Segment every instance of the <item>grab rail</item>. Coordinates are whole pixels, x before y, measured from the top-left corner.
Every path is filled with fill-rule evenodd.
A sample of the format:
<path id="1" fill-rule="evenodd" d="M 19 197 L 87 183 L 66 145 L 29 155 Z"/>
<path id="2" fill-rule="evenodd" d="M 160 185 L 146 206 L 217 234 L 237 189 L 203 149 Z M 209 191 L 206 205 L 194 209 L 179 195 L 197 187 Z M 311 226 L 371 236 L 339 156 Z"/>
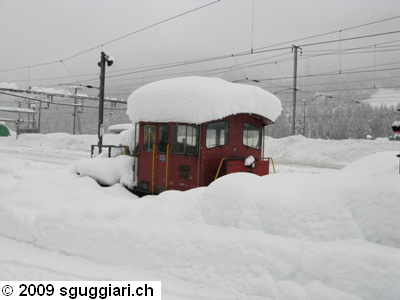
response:
<path id="1" fill-rule="evenodd" d="M 217 172 L 214 179 L 215 180 L 218 178 L 222 165 L 224 161 L 225 159 L 226 161 L 226 158 L 222 158 L 219 165 Z"/>

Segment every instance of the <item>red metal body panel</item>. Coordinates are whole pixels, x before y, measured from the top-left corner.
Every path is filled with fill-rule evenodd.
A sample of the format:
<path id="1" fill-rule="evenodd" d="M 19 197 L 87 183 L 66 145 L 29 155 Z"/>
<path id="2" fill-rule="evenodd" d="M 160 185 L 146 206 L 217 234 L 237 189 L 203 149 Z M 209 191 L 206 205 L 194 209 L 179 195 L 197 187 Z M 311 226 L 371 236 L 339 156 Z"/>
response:
<path id="1" fill-rule="evenodd" d="M 168 157 L 159 151 L 157 142 L 159 139 L 159 126 L 164 125 L 168 125 L 168 144 L 171 145 L 172 141 L 172 127 L 178 123 L 159 123 L 143 122 L 139 123 L 138 166 L 138 182 L 137 191 L 147 193 L 158 193 L 165 190 L 166 184 L 165 178 L 168 176 L 167 189 L 182 190 L 186 190 L 200 186 L 205 186 L 210 184 L 214 180 L 221 162 L 224 157 L 226 160 L 221 169 L 220 174 L 222 175 L 234 172 L 251 172 L 260 175 L 264 175 L 268 174 L 269 168 L 269 161 L 262 161 L 261 147 L 257 149 L 243 145 L 243 127 L 245 123 L 261 128 L 273 122 L 256 115 L 244 114 L 237 114 L 221 119 L 228 122 L 228 144 L 212 148 L 207 148 L 206 143 L 206 137 L 207 125 L 220 120 L 204 123 L 199 125 L 200 135 L 200 141 L 197 155 L 174 154 L 170 150 Z M 144 140 L 144 125 L 155 125 L 155 139 L 156 145 L 153 152 L 147 152 L 143 150 Z M 244 160 L 251 155 L 256 159 L 255 168 L 244 166 Z M 168 175 L 166 169 L 168 161 Z M 148 185 L 146 189 L 146 181 Z"/>
<path id="2" fill-rule="evenodd" d="M 229 161 L 229 159 L 226 163 L 226 174 L 229 174 L 239 172 L 243 172 L 252 173 L 261 176 L 268 175 L 269 173 L 269 160 L 262 161 L 258 159 L 255 163 L 255 167 L 253 168 L 250 166 L 245 166 L 243 162 L 243 160 L 233 160 Z"/>

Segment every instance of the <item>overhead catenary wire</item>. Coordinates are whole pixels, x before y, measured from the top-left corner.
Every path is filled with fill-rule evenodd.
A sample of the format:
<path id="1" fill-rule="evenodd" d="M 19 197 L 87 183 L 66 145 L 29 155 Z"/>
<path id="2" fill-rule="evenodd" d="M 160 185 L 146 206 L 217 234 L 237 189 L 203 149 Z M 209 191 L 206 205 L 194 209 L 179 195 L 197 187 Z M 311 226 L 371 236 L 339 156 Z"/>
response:
<path id="1" fill-rule="evenodd" d="M 374 70 L 363 70 L 362 72 L 356 71 L 358 72 L 352 71 L 341 70 L 340 66 L 338 74 L 335 72 L 315 74 L 312 74 L 304 76 L 300 75 L 299 78 L 304 77 L 311 76 L 308 78 L 325 76 L 338 75 L 344 72 L 348 72 L 346 74 L 351 74 L 373 72 L 378 72 L 391 70 L 394 71 L 400 69 L 398 68 L 376 69 L 378 65 L 374 64 Z M 276 62 L 270 62 L 262 64 L 253 64 L 252 66 L 250 62 L 246 62 L 239 64 L 237 63 L 235 67 L 241 69 L 243 74 L 247 77 L 243 70 L 249 68 L 275 63 Z M 197 73 L 191 73 L 194 74 L 204 74 L 208 76 L 208 74 L 204 72 L 220 72 L 218 73 L 214 73 L 214 75 L 222 72 L 226 72 L 227 70 L 231 71 L 233 67 L 229 66 L 227 67 L 220 68 L 217 70 L 215 69 L 211 71 L 209 70 L 203 70 L 193 71 Z M 277 77 L 275 78 L 263 79 L 267 82 L 271 80 L 286 80 L 293 77 L 284 76 L 281 71 L 282 76 L 281 78 Z M 265 53 L 268 52 L 288 49 L 288 47 L 276 49 L 271 49 L 268 51 L 263 51 L 258 53 Z M 221 56 L 215 57 L 211 61 L 225 58 L 232 57 L 232 53 L 228 56 L 223 57 Z M 208 57 L 207 60 L 193 60 L 193 63 L 198 63 L 203 62 L 210 61 Z M 148 72 L 153 70 L 147 70 L 142 68 L 136 68 L 141 71 L 136 73 Z M 292 61 L 291 57 L 283 60 L 278 61 L 281 62 Z M 163 64 L 167 68 L 174 67 L 173 65 L 169 64 Z M 143 80 L 142 84 L 144 83 L 144 79 L 151 76 L 145 77 L 147 76 L 140 76 Z M 257 59 L 257 61 L 267 60 L 269 58 L 260 58 L 262 59 Z M 156 75 L 152 77 L 162 77 L 168 75 Z M 354 51 L 347 49 L 341 49 L 343 53 L 343 51 Z M 243 55 L 249 55 L 253 53 L 243 53 Z M 124 75 L 118 74 L 114 77 L 119 77 Z M 277 56 L 286 55 L 285 53 L 276 55 Z M 311 58 L 306 56 L 302 58 L 304 59 Z M 325 55 L 333 55 L 333 53 L 328 53 Z M 185 61 L 185 67 L 188 62 L 189 61 Z M 359 48 L 368 47 L 372 46 L 364 46 Z M 97 76 L 96 78 L 92 80 L 98 80 Z M 330 42 L 335 42 L 335 39 Z M 322 42 L 327 44 L 327 41 Z M 73 77 L 72 72 L 70 75 Z M 361 36 L 362 38 L 367 36 Z M 385 43 L 390 43 L 389 41 Z M 384 42 L 380 44 L 385 44 Z M 175 74 L 180 74 L 179 72 Z M 82 82 L 87 82 L 86 80 Z M 119 79 L 115 79 L 116 81 Z M 75 76 L 78 77 L 79 75 Z M 372 35 L 375 36 L 377 35 Z M 114 71 L 117 72 L 119 71 Z"/>
<path id="2" fill-rule="evenodd" d="M 145 72 L 181 66 L 183 64 L 189 64 L 198 63 L 217 60 L 224 59 L 232 56 L 232 54 L 229 55 L 212 57 L 201 59 L 194 60 L 190 61 L 170 63 L 158 65 L 156 65 L 145 67 L 126 69 L 124 70 L 139 70 L 136 72 L 131 72 L 123 74 L 113 75 L 109 76 L 122 76 L 130 74 Z M 356 49 L 361 49 L 369 46 L 362 46 L 362 47 L 343 49 L 343 51 L 350 51 Z M 331 55 L 335 53 L 324 53 L 322 54 L 318 54 L 315 56 Z M 79 75 L 76 77 L 84 76 L 97 75 L 97 73 L 93 73 L 91 74 Z M 276 51 L 286 49 L 289 47 L 284 47 L 286 48 L 271 49 L 271 51 Z M 312 56 L 304 56 L 298 59 L 307 59 Z M 395 42 L 394 40 L 389 42 L 382 43 L 376 44 L 379 45 Z M 110 71 L 109 74 L 122 71 L 121 70 L 115 71 Z M 253 53 L 243 53 L 239 55 L 248 55 Z M 36 80 L 42 80 L 45 78 L 35 79 Z M 253 54 L 261 53 L 265 53 L 263 52 L 258 52 Z M 326 43 L 329 41 L 325 41 L 322 43 Z M 97 80 L 97 77 L 93 79 L 93 80 Z M 64 77 L 57 77 L 60 78 L 66 78 Z M 46 79 L 52 79 L 51 77 Z M 22 79 L 17 81 L 23 81 Z M 333 40 L 329 42 L 334 42 Z M 396 42 L 398 41 L 400 40 L 396 40 Z M 90 79 L 87 80 L 90 81 Z"/>
<path id="3" fill-rule="evenodd" d="M 339 53 L 339 49 L 331 49 L 309 50 L 303 50 L 303 56 L 297 59 L 306 59 L 321 56 L 334 55 Z M 159 66 L 162 67 L 177 67 L 181 66 L 181 63 L 185 63 L 185 65 L 189 62 L 187 61 L 183 62 L 169 63 L 154 65 L 125 69 L 117 70 L 111 70 L 107 73 L 112 74 L 120 72 L 132 70 L 136 70 L 146 72 L 153 70 L 152 68 Z M 31 81 L 51 80 L 55 80 L 60 79 L 69 78 L 69 76 L 60 76 L 56 77 L 40 78 L 32 79 L 31 77 Z M 374 45 L 369 45 L 344 49 L 340 50 L 343 52 L 351 51 L 373 47 L 374 47 L 375 43 Z M 266 60 L 274 57 L 278 57 L 283 55 L 287 55 L 286 53 L 282 53 L 274 56 L 271 56 L 251 61 L 254 62 Z M 84 77 L 89 76 L 98 75 L 98 71 L 97 73 L 81 74 L 74 76 L 77 77 Z M 304 54 L 309 52 L 327 52 L 325 53 L 317 54 L 312 56 L 304 55 Z M 376 43 L 376 45 L 381 45 L 400 41 L 400 40 L 391 41 L 380 43 Z M 22 82 L 27 81 L 24 79 L 12 80 L 10 81 L 14 82 Z M 400 46 L 400 45 L 393 45 L 391 46 L 382 46 L 377 48 Z M 292 58 L 288 58 L 287 60 L 281 61 L 277 62 L 283 62 L 292 61 Z M 181 74 L 183 73 L 181 72 L 177 73 L 173 73 L 172 75 Z M 251 62 L 241 63 L 242 66 Z M 350 54 L 357 54 L 360 52 L 353 52 Z M 377 51 L 377 53 L 383 52 L 385 51 Z M 210 70 L 205 70 L 203 71 L 207 72 Z M 98 80 L 97 76 L 94 80 Z M 400 49 L 394 49 L 396 51 Z M 370 53 L 369 51 L 364 53 Z M 342 54 L 347 54 L 346 52 Z M 195 71 L 198 73 L 200 71 Z M 231 67 L 225 67 L 230 68 Z"/>
<path id="4" fill-rule="evenodd" d="M 339 31 L 335 30 L 337 31 L 333 31 L 317 35 L 306 37 L 268 46 L 261 47 L 254 50 L 259 50 L 257 51 L 252 51 L 255 53 L 263 53 L 265 48 L 266 49 L 286 44 L 300 41 L 328 35 Z M 34 64 L 27 66 L 14 68 L 4 69 L 0 70 L 0 72 L 10 71 L 28 68 L 29 67 L 33 68 L 34 67 L 43 66 L 51 64 L 58 63 L 60 60 L 56 60 L 38 64 Z M 388 18 L 384 19 L 359 25 L 346 28 L 340 31 L 344 31 L 362 27 L 387 21 L 395 19 L 400 18 L 400 16 L 395 16 Z M 124 37 L 124 36 L 112 40 L 99 45 L 62 59 L 61 60 L 66 60 L 100 47 Z M 252 52 L 245 51 L 234 54 L 235 56 L 253 54 Z M 211 60 L 215 60 L 220 59 L 227 58 L 233 54 L 229 54 L 231 55 L 226 55 L 212 58 Z M 165 20 L 151 25 L 146 27 L 150 28 L 156 26 L 155 24 L 163 23 L 170 19 L 175 18 L 173 17 Z M 222 1 L 218 0 L 201 7 L 197 8 L 197 10 L 206 6 L 208 6 L 220 1 Z M 126 36 L 134 34 L 135 32 L 125 35 Z M 326 41 L 322 43 L 333 42 L 331 41 Z M 283 48 L 273 49 L 275 51 Z M 141 31 L 145 30 L 145 28 L 138 30 Z M 191 62 L 196 64 L 196 61 Z M 186 14 L 190 12 L 189 10 Z M 205 61 L 210 61 L 206 59 Z M 175 16 L 176 19 L 178 16 Z M 186 13 L 180 14 L 182 15 Z"/>
<path id="5" fill-rule="evenodd" d="M 94 50 L 123 39 L 146 30 L 157 26 L 167 22 L 183 16 L 220 2 L 222 0 L 217 0 L 198 7 L 168 18 L 145 27 L 113 39 L 102 43 L 93 47 L 87 49 L 61 59 L 51 61 L 37 64 L 33 64 L 28 66 L 12 68 L 0 70 L 0 72 L 11 71 L 16 70 L 36 67 L 48 65 L 57 63 L 61 61 L 66 61 L 86 53 Z"/>

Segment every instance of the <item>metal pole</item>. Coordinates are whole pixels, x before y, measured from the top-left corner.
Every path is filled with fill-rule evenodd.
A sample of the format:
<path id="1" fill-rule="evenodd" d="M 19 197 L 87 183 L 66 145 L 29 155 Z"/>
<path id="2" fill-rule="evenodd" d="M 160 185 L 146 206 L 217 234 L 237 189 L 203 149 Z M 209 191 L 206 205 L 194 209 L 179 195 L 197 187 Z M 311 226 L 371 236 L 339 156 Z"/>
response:
<path id="1" fill-rule="evenodd" d="M 99 106 L 98 127 L 98 143 L 99 153 L 103 152 L 102 151 L 103 137 L 104 129 L 103 120 L 104 102 L 104 98 L 105 78 L 105 74 L 106 60 L 105 53 L 101 51 L 101 57 L 100 66 L 101 70 L 100 75 L 100 85 Z"/>
<path id="2" fill-rule="evenodd" d="M 304 128 L 303 131 L 303 135 L 306 136 L 306 101 L 307 100 L 303 99 L 304 104 L 303 115 L 303 124 Z"/>
<path id="3" fill-rule="evenodd" d="M 75 107 L 74 105 L 73 121 L 73 135 L 77 134 L 76 133 L 76 126 L 77 110 L 77 100 L 76 97 L 74 101 Z M 73 94 L 77 95 L 78 88 L 76 86 L 75 88 L 75 93 Z"/>
<path id="4" fill-rule="evenodd" d="M 294 56 L 294 66 L 293 85 L 293 104 L 292 123 L 292 135 L 295 135 L 295 131 L 296 115 L 296 101 L 297 83 L 297 51 L 299 47 L 294 45 L 293 44 Z"/>
<path id="5" fill-rule="evenodd" d="M 37 130 L 39 134 L 40 133 L 41 117 L 42 101 L 40 101 L 39 104 L 39 109 L 38 122 L 38 126 Z"/>
<path id="6" fill-rule="evenodd" d="M 76 131 L 76 118 L 77 108 L 78 107 L 74 106 L 73 121 L 73 135 L 75 135 Z M 77 104 L 77 99 L 75 99 L 74 102 L 75 106 Z"/>

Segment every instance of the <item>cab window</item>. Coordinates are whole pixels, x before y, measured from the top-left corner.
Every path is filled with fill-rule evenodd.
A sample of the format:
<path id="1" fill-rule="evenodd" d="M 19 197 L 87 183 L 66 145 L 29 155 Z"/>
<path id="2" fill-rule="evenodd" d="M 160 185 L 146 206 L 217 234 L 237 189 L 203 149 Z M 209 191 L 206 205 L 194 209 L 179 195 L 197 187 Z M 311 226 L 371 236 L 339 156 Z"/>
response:
<path id="1" fill-rule="evenodd" d="M 172 129 L 172 153 L 176 154 L 180 154 L 195 155 L 198 153 L 198 127 L 193 125 L 174 125 Z"/>
<path id="2" fill-rule="evenodd" d="M 208 124 L 206 130 L 206 147 L 209 148 L 221 147 L 228 144 L 228 122 L 226 121 L 218 121 L 220 122 L 216 122 L 210 123 Z"/>
<path id="3" fill-rule="evenodd" d="M 158 148 L 160 153 L 166 153 L 167 149 L 168 141 L 168 126 L 166 125 L 161 125 L 159 126 L 158 135 Z"/>
<path id="4" fill-rule="evenodd" d="M 144 125 L 144 134 L 143 151 L 146 152 L 151 152 L 153 151 L 153 147 L 155 140 L 155 126 L 153 125 Z"/>
<path id="5" fill-rule="evenodd" d="M 243 127 L 243 143 L 245 146 L 257 149 L 260 149 L 261 145 L 261 128 L 255 126 L 247 123 L 245 123 Z"/>

